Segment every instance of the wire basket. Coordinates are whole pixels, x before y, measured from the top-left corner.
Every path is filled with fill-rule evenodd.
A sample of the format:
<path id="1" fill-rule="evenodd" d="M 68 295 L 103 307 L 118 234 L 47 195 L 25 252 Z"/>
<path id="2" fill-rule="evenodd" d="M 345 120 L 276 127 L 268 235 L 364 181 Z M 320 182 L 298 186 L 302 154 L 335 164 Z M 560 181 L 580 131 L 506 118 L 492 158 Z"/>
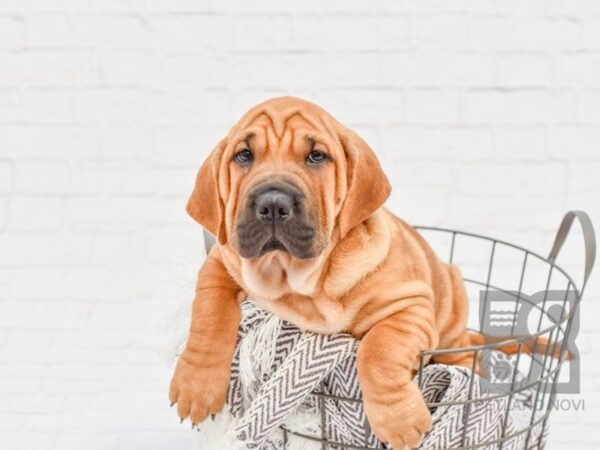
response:
<path id="1" fill-rule="evenodd" d="M 457 349 L 438 349 L 421 352 L 416 378 L 421 389 L 423 368 L 432 357 L 470 352 L 474 361 L 468 385 L 468 396 L 463 401 L 427 403 L 429 408 L 448 406 L 464 408 L 464 426 L 469 420 L 469 413 L 474 404 L 506 399 L 506 409 L 497 413 L 503 415 L 501 437 L 470 445 L 465 444 L 467 427 L 463 426 L 462 445 L 452 447 L 447 450 L 488 449 L 502 449 L 507 442 L 522 434 L 523 449 L 542 448 L 550 412 L 561 383 L 559 376 L 564 363 L 570 356 L 577 357 L 569 346 L 578 326 L 577 309 L 594 263 L 596 247 L 594 230 L 589 216 L 583 211 L 571 211 L 563 218 L 548 258 L 519 246 L 500 240 L 476 234 L 441 228 L 421 226 L 417 227 L 430 243 L 440 258 L 458 265 L 461 269 L 472 304 L 474 291 L 479 293 L 479 303 L 471 306 L 470 322 L 479 323 L 475 330 L 488 337 L 483 344 Z M 582 228 L 585 248 L 584 275 L 580 290 L 569 274 L 555 262 L 575 219 L 579 220 Z M 484 377 L 475 376 L 476 369 L 486 372 L 489 379 L 493 378 L 493 370 L 483 367 L 489 360 L 488 356 L 512 346 L 514 354 L 512 362 L 515 368 L 507 379 L 489 383 L 485 397 L 475 397 L 472 393 L 476 378 L 480 383 Z M 516 395 L 526 390 L 533 390 L 535 398 L 530 419 L 515 431 L 507 432 L 511 404 Z M 290 438 L 317 441 L 323 450 L 334 449 L 376 450 L 365 442 L 365 446 L 354 446 L 328 440 L 322 431 L 321 438 L 305 434 L 282 427 L 284 444 L 286 448 Z M 321 430 L 325 430 L 325 398 L 356 404 L 358 400 L 313 392 L 320 410 Z M 541 339 L 545 339 L 551 344 L 535 349 Z M 524 375 L 520 367 L 525 363 L 525 375 L 518 379 L 517 374 Z M 534 437 L 533 428 L 540 430 Z M 535 357 L 526 356 L 529 350 Z M 500 313 L 497 306 L 501 302 Z"/>

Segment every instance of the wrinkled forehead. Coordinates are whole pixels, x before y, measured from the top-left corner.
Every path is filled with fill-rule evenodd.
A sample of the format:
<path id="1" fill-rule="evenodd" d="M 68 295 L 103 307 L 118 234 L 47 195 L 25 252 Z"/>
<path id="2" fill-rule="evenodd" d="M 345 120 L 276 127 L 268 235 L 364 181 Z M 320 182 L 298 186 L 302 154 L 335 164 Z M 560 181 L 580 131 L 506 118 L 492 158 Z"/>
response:
<path id="1" fill-rule="evenodd" d="M 233 131 L 231 143 L 234 147 L 242 141 L 252 147 L 269 148 L 273 149 L 281 147 L 296 147 L 305 144 L 312 145 L 318 142 L 330 145 L 335 141 L 335 133 L 326 118 L 304 108 L 293 108 L 284 111 L 266 107 L 252 113 L 248 113 L 238 124 Z"/>

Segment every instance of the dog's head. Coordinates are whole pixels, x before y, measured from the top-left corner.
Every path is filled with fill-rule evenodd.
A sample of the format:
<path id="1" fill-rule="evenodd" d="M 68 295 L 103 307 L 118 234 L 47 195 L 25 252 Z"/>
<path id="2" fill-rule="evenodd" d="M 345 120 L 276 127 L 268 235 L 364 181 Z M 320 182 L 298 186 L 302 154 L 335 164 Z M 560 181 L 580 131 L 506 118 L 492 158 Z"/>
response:
<path id="1" fill-rule="evenodd" d="M 373 152 L 363 140 L 352 131 L 344 127 L 318 106 L 303 100 L 291 97 L 280 97 L 265 102 L 248 111 L 212 152 L 198 172 L 195 187 L 187 206 L 190 215 L 218 238 L 219 243 L 223 245 L 230 242 L 243 258 L 255 258 L 272 251 L 286 252 L 297 258 L 304 259 L 319 256 L 335 236 L 341 237 L 376 211 L 390 194 L 390 185 Z"/>

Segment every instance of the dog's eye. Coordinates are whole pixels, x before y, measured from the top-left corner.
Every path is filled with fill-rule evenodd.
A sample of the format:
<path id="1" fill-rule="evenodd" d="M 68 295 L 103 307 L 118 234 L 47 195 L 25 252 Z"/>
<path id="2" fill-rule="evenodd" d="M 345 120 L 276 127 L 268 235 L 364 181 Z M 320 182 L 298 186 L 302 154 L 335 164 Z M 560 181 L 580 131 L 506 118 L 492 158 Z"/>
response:
<path id="1" fill-rule="evenodd" d="M 248 149 L 243 149 L 234 155 L 234 161 L 235 161 L 241 165 L 249 165 L 253 160 L 253 156 L 252 152 Z"/>
<path id="2" fill-rule="evenodd" d="M 325 153 L 321 151 L 317 150 L 313 150 L 308 154 L 307 159 L 307 163 L 312 164 L 320 164 L 324 162 L 328 159 L 328 155 Z"/>

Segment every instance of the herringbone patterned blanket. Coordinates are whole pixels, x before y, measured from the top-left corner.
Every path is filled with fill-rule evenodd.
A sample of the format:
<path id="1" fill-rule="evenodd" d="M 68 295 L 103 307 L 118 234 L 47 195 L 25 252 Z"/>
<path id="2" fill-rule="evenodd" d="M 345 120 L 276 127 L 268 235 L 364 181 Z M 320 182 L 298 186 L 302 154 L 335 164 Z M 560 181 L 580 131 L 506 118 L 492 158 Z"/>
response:
<path id="1" fill-rule="evenodd" d="M 228 412 L 222 413 L 229 417 L 223 429 L 223 418 L 203 424 L 196 439 L 195 449 L 303 449 L 322 448 L 320 443 L 299 438 L 293 432 L 329 440 L 340 444 L 327 449 L 344 449 L 348 446 L 367 448 L 387 448 L 371 433 L 360 401 L 352 402 L 329 398 L 328 395 L 360 400 L 361 396 L 355 364 L 357 341 L 347 334 L 327 336 L 301 330 L 246 301 L 243 305 L 243 317 L 233 364 L 228 400 Z M 537 448 L 540 437 L 541 424 L 535 425 L 538 416 L 531 409 L 533 391 L 524 391 L 513 397 L 509 406 L 506 396 L 490 401 L 471 403 L 471 407 L 445 404 L 467 399 L 471 388 L 471 398 L 478 399 L 493 395 L 483 390 L 479 382 L 470 384 L 470 371 L 464 368 L 432 364 L 424 369 L 422 377 L 422 392 L 427 403 L 436 403 L 438 407 L 432 407 L 433 428 L 425 437 L 420 449 L 449 449 L 489 443 L 476 448 L 484 449 L 499 448 L 491 442 L 501 437 L 516 434 L 514 438 L 504 443 L 502 448 L 508 450 L 523 449 L 527 440 L 529 448 Z M 534 423 L 529 438 L 526 433 L 515 433 L 528 427 L 530 423 Z M 505 412 L 510 405 L 508 420 L 504 425 Z M 284 435 L 282 427 L 290 431 Z"/>

